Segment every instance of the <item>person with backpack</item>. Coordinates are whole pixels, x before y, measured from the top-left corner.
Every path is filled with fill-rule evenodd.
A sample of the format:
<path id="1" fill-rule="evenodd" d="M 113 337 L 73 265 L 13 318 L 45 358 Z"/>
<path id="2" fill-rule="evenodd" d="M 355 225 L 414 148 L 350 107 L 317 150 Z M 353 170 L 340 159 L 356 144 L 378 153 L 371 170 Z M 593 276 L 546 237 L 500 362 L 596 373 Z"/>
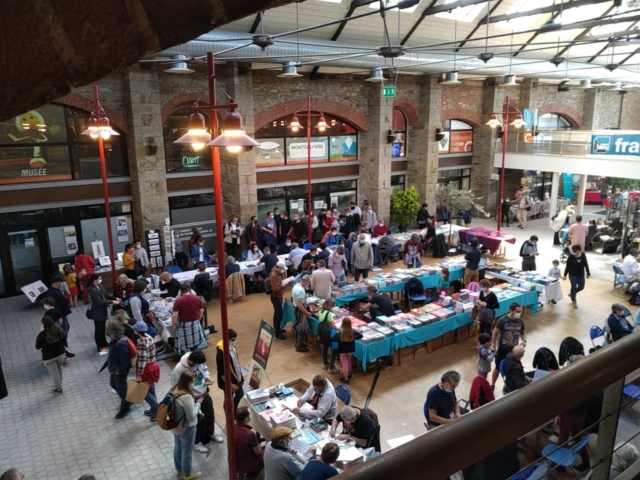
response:
<path id="1" fill-rule="evenodd" d="M 136 382 L 145 382 L 149 384 L 149 390 L 144 400 L 148 403 L 150 409 L 144 411 L 144 415 L 150 417 L 151 421 L 155 422 L 158 408 L 158 403 L 155 390 L 155 384 L 158 383 L 160 376 L 160 369 L 156 359 L 155 347 L 153 339 L 148 333 L 148 325 L 143 321 L 139 321 L 134 324 L 134 330 L 138 336 L 136 346 L 137 354 L 135 358 Z"/>
<path id="2" fill-rule="evenodd" d="M 198 419 L 194 450 L 199 453 L 209 453 L 210 449 L 206 446 L 212 439 L 217 443 L 222 443 L 224 439 L 220 436 L 215 434 L 215 414 L 212 400 L 209 394 L 209 385 L 213 384 L 206 362 L 206 355 L 200 350 L 195 350 L 184 354 L 172 372 L 171 383 L 176 384 L 183 372 L 188 371 L 193 375 L 193 381 L 191 385 L 191 391 L 196 400 L 200 400 L 200 409 L 202 414 Z"/>
<path id="3" fill-rule="evenodd" d="M 335 360 L 337 356 L 337 351 L 332 348 L 331 356 L 329 361 L 328 352 L 332 345 L 332 336 L 336 331 L 334 327 L 334 315 L 331 311 L 336 304 L 332 297 L 324 301 L 323 305 L 318 313 L 318 317 L 319 323 L 317 329 L 319 343 L 322 345 L 321 352 L 323 364 L 323 370 L 326 370 L 330 373 L 339 373 L 339 370 L 335 369 Z"/>
<path id="4" fill-rule="evenodd" d="M 338 343 L 338 351 L 341 360 L 343 372 L 343 378 L 339 379 L 345 384 L 349 384 L 351 376 L 351 365 L 353 352 L 355 352 L 355 340 L 362 338 L 362 334 L 354 330 L 351 323 L 351 317 L 344 317 L 338 331 L 332 335 L 332 340 Z"/>
<path id="5" fill-rule="evenodd" d="M 192 386 L 197 380 L 191 371 L 183 370 L 169 392 L 174 396 L 172 418 L 178 424 L 172 430 L 174 437 L 174 465 L 176 472 L 176 477 L 185 480 L 193 480 L 201 477 L 201 472 L 192 471 L 192 459 L 199 415 L 204 397 L 195 398 Z"/>
<path id="6" fill-rule="evenodd" d="M 108 369 L 111 376 L 111 384 L 121 399 L 120 408 L 115 417 L 117 419 L 122 419 L 128 414 L 131 406 L 130 402 L 126 401 L 127 387 L 127 377 L 131 368 L 131 361 L 136 355 L 135 347 L 129 339 L 124 334 L 124 328 L 118 320 L 112 319 L 107 321 L 106 326 L 106 334 L 111 340 L 109 346 L 108 365 Z"/>
<path id="7" fill-rule="evenodd" d="M 129 304 L 134 322 L 146 322 L 145 318 L 149 312 L 150 303 L 142 294 L 146 290 L 147 286 L 146 281 L 135 281 L 133 292 L 129 298 Z M 148 329 L 146 333 L 153 338 L 156 336 L 156 329 L 151 325 L 147 324 Z"/>
<path id="8" fill-rule="evenodd" d="M 537 247 L 538 238 L 536 235 L 532 235 L 529 239 L 525 241 L 521 247 L 520 251 L 520 255 L 522 258 L 522 271 L 536 271 L 536 258 L 539 254 Z"/>
<path id="9" fill-rule="evenodd" d="M 35 348 L 42 351 L 42 359 L 45 366 L 54 385 L 53 393 L 56 395 L 63 395 L 62 382 L 62 366 L 65 360 L 66 343 L 67 334 L 60 325 L 49 316 L 44 316 L 41 321 L 43 327 L 37 337 Z"/>
<path id="10" fill-rule="evenodd" d="M 283 283 L 284 277 L 286 270 L 286 264 L 283 262 L 278 262 L 274 268 L 273 268 L 267 281 L 268 287 L 265 287 L 265 291 L 270 294 L 270 298 L 274 309 L 273 320 L 273 324 L 276 338 L 282 340 L 286 339 L 281 325 L 283 316 L 283 292 L 286 287 Z"/>

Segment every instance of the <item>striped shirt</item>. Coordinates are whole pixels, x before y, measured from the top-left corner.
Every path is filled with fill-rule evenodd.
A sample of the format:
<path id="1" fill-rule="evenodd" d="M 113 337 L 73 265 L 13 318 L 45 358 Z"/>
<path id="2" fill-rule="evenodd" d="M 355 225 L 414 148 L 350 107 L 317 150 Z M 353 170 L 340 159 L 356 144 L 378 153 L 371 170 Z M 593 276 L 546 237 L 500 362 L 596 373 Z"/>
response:
<path id="1" fill-rule="evenodd" d="M 148 335 L 146 333 L 144 337 L 138 337 L 137 344 L 136 367 L 136 376 L 142 376 L 147 365 L 156 361 L 155 347 L 153 339 Z"/>

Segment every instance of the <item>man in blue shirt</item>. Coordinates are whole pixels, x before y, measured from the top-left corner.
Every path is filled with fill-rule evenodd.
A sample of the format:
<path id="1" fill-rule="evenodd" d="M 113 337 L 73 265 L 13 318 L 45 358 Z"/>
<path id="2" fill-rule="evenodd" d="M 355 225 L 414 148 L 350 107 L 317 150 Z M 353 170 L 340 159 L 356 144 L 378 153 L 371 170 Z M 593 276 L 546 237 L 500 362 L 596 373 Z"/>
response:
<path id="1" fill-rule="evenodd" d="M 479 243 L 477 238 L 472 238 L 470 244 L 471 248 L 466 253 L 464 258 L 466 261 L 466 265 L 464 277 L 464 281 L 465 287 L 468 287 L 470 283 L 479 281 L 479 263 L 483 253 L 478 249 Z"/>
<path id="2" fill-rule="evenodd" d="M 335 443 L 331 442 L 324 445 L 321 454 L 319 458 L 313 455 L 302 471 L 297 480 L 326 480 L 338 474 L 338 471 L 332 466 L 338 459 L 340 452 L 339 446 Z"/>
<path id="3" fill-rule="evenodd" d="M 460 408 L 456 397 L 455 390 L 458 386 L 461 378 L 458 372 L 451 370 L 443 374 L 440 383 L 434 386 L 429 390 L 424 407 L 424 411 L 425 417 L 428 423 L 433 426 L 439 426 L 453 421 L 461 416 Z"/>
<path id="4" fill-rule="evenodd" d="M 275 254 L 271 253 L 271 249 L 268 247 L 264 247 L 264 254 L 261 258 L 257 263 L 258 266 L 264 264 L 265 268 L 264 270 L 257 273 L 265 280 L 269 275 L 272 269 L 278 262 L 278 258 Z"/>
<path id="5" fill-rule="evenodd" d="M 328 247 L 334 247 L 339 245 L 340 241 L 344 241 L 345 240 L 343 236 L 339 233 L 337 228 L 333 227 L 332 227 L 330 232 L 327 236 L 325 242 Z"/>

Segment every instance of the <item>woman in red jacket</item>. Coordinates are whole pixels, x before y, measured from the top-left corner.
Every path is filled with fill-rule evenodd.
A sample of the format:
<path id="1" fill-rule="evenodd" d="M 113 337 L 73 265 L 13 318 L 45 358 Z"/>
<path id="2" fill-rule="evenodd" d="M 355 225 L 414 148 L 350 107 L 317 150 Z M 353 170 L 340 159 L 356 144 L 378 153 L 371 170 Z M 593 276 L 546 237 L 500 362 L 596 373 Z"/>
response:
<path id="1" fill-rule="evenodd" d="M 88 290 L 90 277 L 94 274 L 94 268 L 96 264 L 94 260 L 90 255 L 84 254 L 83 250 L 78 249 L 76 253 L 76 258 L 74 264 L 75 272 L 78 279 L 78 282 L 82 289 L 83 300 L 85 304 L 89 304 L 89 292 Z"/>

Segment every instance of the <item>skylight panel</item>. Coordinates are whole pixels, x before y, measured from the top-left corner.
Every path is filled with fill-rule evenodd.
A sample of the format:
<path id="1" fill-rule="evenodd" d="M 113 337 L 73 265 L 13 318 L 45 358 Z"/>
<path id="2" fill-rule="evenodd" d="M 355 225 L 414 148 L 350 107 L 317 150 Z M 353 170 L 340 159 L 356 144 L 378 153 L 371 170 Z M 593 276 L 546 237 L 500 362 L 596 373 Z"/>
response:
<path id="1" fill-rule="evenodd" d="M 485 3 L 456 8 L 449 12 L 441 12 L 434 15 L 435 17 L 444 18 L 451 20 L 455 20 L 463 22 L 473 22 L 479 14 L 479 13 L 485 9 L 487 4 Z M 445 0 L 444 5 L 445 5 L 457 2 L 459 0 Z"/>
<path id="2" fill-rule="evenodd" d="M 404 9 L 400 10 L 401 12 L 406 13 L 414 13 L 419 5 L 419 3 L 417 3 L 417 4 L 409 8 Z M 398 4 L 400 0 L 386 0 L 385 2 L 386 6 L 394 6 Z M 378 1 L 373 3 L 369 4 L 369 8 L 379 9 L 380 5 Z M 397 10 L 399 9 L 395 8 L 391 10 L 394 11 L 399 11 Z M 324 0 L 327 1 L 336 1 L 334 0 Z"/>

